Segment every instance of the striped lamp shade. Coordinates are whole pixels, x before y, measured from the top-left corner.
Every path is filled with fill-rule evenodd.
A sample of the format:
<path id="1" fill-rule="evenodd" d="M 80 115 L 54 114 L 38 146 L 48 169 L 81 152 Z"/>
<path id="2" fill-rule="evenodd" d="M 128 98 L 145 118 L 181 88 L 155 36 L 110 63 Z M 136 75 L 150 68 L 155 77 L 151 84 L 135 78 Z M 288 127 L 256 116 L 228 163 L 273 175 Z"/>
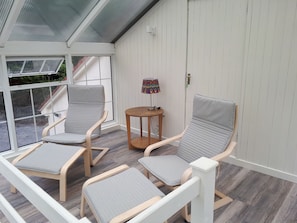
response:
<path id="1" fill-rule="evenodd" d="M 160 92 L 160 88 L 159 84 L 158 79 L 148 78 L 144 79 L 143 80 L 142 89 L 142 93 L 149 94 L 159 93 Z"/>

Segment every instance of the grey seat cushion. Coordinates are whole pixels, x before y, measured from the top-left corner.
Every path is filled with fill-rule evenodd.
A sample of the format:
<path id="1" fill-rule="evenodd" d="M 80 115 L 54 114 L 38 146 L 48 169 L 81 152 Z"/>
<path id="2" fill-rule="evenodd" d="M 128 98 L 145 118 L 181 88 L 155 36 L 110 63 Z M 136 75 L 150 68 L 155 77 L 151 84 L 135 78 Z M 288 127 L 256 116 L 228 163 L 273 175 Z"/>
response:
<path id="1" fill-rule="evenodd" d="M 51 143 L 45 143 L 38 148 L 27 156 L 15 164 L 16 167 L 20 169 L 36 171 L 53 174 L 59 174 L 62 167 L 81 147 L 55 144 Z"/>
<path id="2" fill-rule="evenodd" d="M 152 156 L 140 158 L 138 161 L 151 173 L 167 185 L 172 186 L 176 186 L 181 184 L 181 177 L 183 173 L 186 169 L 190 167 L 188 162 L 175 155 L 165 155 L 163 156 Z"/>
<path id="3" fill-rule="evenodd" d="M 101 181 L 96 182 L 86 187 L 83 191 L 88 202 L 97 218 L 103 223 L 108 222 L 113 218 L 122 213 L 152 198 L 156 196 L 164 197 L 164 194 L 138 170 L 134 168 L 130 168 L 118 174 L 108 178 Z"/>
<path id="4" fill-rule="evenodd" d="M 41 139 L 46 142 L 50 142 L 64 144 L 80 144 L 85 142 L 86 140 L 86 135 L 77 134 L 69 133 L 61 133 L 59 134 L 46 136 Z M 100 136 L 99 135 L 95 135 L 91 138 L 95 138 Z"/>

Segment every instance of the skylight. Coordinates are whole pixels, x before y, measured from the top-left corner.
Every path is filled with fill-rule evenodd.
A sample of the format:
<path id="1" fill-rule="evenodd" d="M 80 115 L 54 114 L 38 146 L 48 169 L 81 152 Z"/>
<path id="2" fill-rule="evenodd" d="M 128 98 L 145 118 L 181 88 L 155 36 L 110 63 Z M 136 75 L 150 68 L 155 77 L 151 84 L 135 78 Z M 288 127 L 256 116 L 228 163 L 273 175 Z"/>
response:
<path id="1" fill-rule="evenodd" d="M 8 41 L 36 41 L 59 42 L 66 42 L 75 38 L 75 41 L 82 42 L 89 42 L 112 43 L 117 39 L 142 16 L 145 12 L 153 6 L 159 0 L 41 0 L 24 0 L 23 4 L 19 4 L 20 10 L 12 10 L 13 7 L 17 8 L 15 0 L 0 0 L 0 36 L 7 37 Z M 9 30 L 9 34 L 1 32 L 3 29 L 10 13 L 14 14 L 9 25 L 13 26 Z"/>
<path id="2" fill-rule="evenodd" d="M 0 3 L 0 34 L 2 31 L 6 21 L 11 8 L 13 3 L 13 0 L 1 0 Z"/>

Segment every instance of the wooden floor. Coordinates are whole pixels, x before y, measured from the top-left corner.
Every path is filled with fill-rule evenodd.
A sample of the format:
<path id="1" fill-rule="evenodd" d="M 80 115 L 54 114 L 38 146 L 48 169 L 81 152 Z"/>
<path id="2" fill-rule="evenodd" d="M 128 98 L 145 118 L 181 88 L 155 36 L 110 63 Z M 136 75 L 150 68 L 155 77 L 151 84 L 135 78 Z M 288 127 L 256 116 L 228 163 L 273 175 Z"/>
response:
<path id="1" fill-rule="evenodd" d="M 215 211 L 214 216 L 215 223 L 262 223 L 266 222 L 283 223 L 290 223 L 297 222 L 297 185 L 293 183 L 245 169 L 226 163 L 221 163 L 221 171 L 216 184 L 217 189 L 227 194 L 235 200 L 232 203 Z M 139 150 L 128 150 L 126 131 L 119 130 L 108 134 L 103 135 L 97 142 L 101 146 L 106 146 L 111 149 L 100 162 L 94 167 L 92 167 L 92 176 L 94 176 L 119 165 L 124 164 L 143 170 L 136 160 L 143 156 L 143 151 Z M 82 185 L 87 179 L 84 175 L 82 163 L 80 159 L 70 170 L 68 176 L 68 198 L 66 202 L 60 202 L 63 206 L 76 216 L 79 217 L 80 194 Z M 6 198 L 17 210 L 27 222 L 41 223 L 48 222 L 20 193 L 15 194 L 11 194 L 9 190 L 9 183 L 0 175 L 0 191 Z M 33 177 L 31 179 L 57 200 L 59 199 L 58 181 Z M 172 146 L 162 148 L 162 154 L 166 154 L 174 153 L 176 148 Z M 184 222 L 178 213 L 170 218 L 169 222 Z M 86 215 L 92 222 L 96 222 L 91 212 L 87 209 Z M 0 223 L 8 222 L 0 211 Z M 160 150 L 154 154 L 161 154 Z"/>

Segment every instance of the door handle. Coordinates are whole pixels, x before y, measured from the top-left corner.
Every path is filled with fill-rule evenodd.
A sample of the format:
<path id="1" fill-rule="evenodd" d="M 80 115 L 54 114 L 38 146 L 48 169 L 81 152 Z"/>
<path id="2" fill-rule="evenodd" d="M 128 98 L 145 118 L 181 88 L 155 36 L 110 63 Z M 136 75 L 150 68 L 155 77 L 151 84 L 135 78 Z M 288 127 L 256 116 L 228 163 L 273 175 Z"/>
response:
<path id="1" fill-rule="evenodd" d="M 188 73 L 186 79 L 186 84 L 189 85 L 190 85 L 191 79 L 191 75 L 192 74 Z"/>

